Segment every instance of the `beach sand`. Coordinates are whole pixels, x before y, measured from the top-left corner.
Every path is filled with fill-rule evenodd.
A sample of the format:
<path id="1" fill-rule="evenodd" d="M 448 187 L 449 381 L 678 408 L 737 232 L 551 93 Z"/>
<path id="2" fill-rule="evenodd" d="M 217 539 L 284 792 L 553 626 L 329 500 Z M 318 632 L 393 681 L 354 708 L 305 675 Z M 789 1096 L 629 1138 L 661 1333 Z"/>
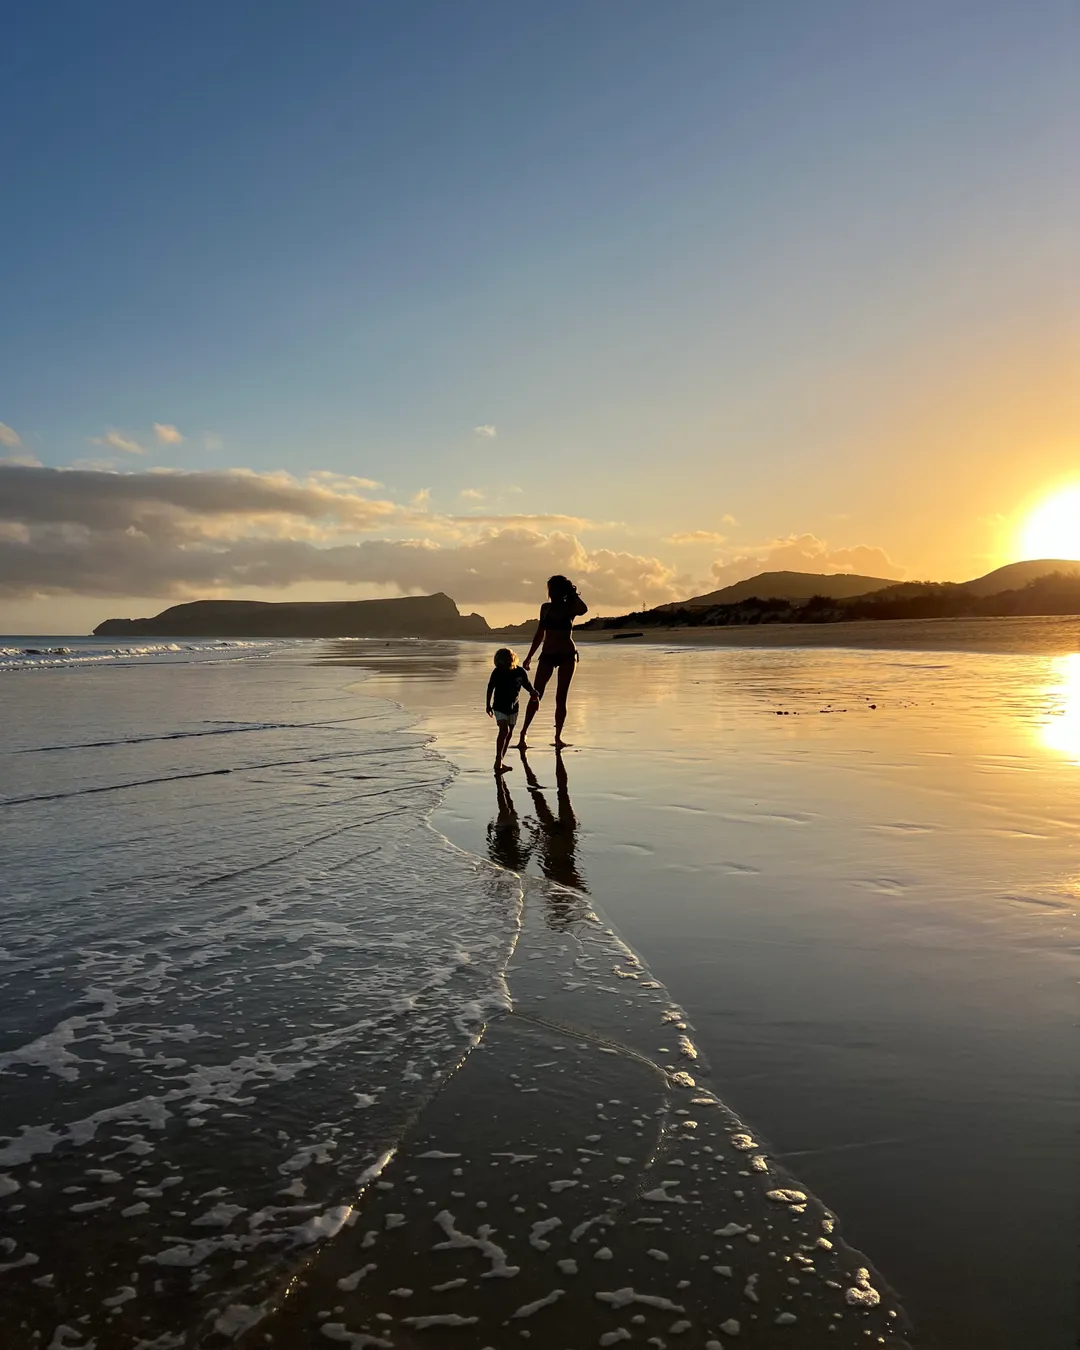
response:
<path id="1" fill-rule="evenodd" d="M 550 708 L 540 715 L 526 767 L 518 759 L 501 793 L 492 780 L 482 694 L 489 653 L 471 643 L 446 652 L 436 672 L 415 666 L 407 652 L 381 654 L 364 663 L 373 688 L 422 711 L 439 748 L 462 768 L 433 822 L 454 841 L 497 862 L 588 893 L 688 1013 L 719 1096 L 767 1139 L 775 1156 L 839 1214 L 847 1238 L 873 1255 L 930 1344 L 1065 1350 L 1074 1335 L 1072 1246 L 1077 1108 L 1071 1030 L 1075 1013 L 1076 821 L 1080 804 L 1080 657 L 1062 653 L 1071 623 L 1053 620 L 995 623 L 989 636 L 954 629 L 941 649 L 776 651 L 628 642 L 584 647 L 573 694 L 561 783 L 550 744 Z M 1025 642 L 1026 655 L 995 652 Z"/>
<path id="2" fill-rule="evenodd" d="M 845 648 L 871 650 L 960 651 L 997 653 L 1067 655 L 1080 649 L 1080 617 L 1064 616 L 1059 618 L 1017 617 L 862 621 L 814 624 L 771 624 L 635 629 L 632 625 L 623 630 L 581 630 L 574 634 L 580 644 L 613 642 L 715 647 L 816 648 Z M 640 638 L 625 636 L 640 631 Z"/>
<path id="3" fill-rule="evenodd" d="M 672 1345 L 924 1345 L 1061 1350 L 1072 1343 L 1073 1024 L 1080 671 L 1047 624 L 1042 649 L 1015 655 L 729 649 L 619 643 L 584 650 L 561 763 L 550 749 L 550 705 L 537 721 L 534 751 L 497 785 L 482 698 L 491 652 L 479 643 L 325 643 L 214 666 L 37 672 L 6 686 L 20 701 L 3 740 L 6 838 L 0 920 L 0 1203 L 4 1346 L 176 1350 L 191 1346 L 501 1346 Z"/>

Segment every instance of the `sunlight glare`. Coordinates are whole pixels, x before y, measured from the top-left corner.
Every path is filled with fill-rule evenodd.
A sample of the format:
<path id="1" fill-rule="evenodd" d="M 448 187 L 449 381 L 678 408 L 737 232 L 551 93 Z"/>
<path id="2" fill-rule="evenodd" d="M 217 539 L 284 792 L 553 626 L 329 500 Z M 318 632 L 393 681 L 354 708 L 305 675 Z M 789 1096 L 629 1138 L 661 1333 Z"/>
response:
<path id="1" fill-rule="evenodd" d="M 1053 701 L 1047 720 L 1040 726 L 1040 737 L 1046 747 L 1069 758 L 1073 763 L 1080 764 L 1080 654 L 1073 654 L 1059 658 L 1055 663 L 1055 671 L 1060 680 L 1048 689 Z"/>
<path id="2" fill-rule="evenodd" d="M 1080 486 L 1064 489 L 1040 503 L 1028 517 L 1021 530 L 1021 556 L 1025 559 L 1046 558 L 1068 560 L 1080 560 Z"/>

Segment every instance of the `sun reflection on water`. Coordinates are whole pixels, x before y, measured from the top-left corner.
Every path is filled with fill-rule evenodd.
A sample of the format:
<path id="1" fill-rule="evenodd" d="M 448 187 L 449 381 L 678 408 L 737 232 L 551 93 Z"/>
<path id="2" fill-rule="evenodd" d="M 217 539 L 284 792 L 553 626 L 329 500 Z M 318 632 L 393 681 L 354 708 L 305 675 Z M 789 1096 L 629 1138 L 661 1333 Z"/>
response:
<path id="1" fill-rule="evenodd" d="M 1073 763 L 1080 763 L 1080 653 L 1057 658 L 1054 664 L 1056 682 L 1047 689 L 1052 701 L 1048 716 L 1039 729 L 1040 738 L 1044 745 L 1055 752 L 1068 756 Z"/>

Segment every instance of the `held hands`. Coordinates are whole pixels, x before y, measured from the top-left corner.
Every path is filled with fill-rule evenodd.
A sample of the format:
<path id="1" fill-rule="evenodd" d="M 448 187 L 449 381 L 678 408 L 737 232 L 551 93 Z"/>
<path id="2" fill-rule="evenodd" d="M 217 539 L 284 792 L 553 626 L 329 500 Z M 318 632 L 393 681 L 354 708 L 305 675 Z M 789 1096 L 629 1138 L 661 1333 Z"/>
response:
<path id="1" fill-rule="evenodd" d="M 532 658 L 531 655 L 526 657 L 522 664 L 522 670 L 527 671 L 529 670 Z"/>
<path id="2" fill-rule="evenodd" d="M 492 709 L 489 705 L 486 709 L 486 713 L 489 717 L 493 717 L 493 713 Z"/>

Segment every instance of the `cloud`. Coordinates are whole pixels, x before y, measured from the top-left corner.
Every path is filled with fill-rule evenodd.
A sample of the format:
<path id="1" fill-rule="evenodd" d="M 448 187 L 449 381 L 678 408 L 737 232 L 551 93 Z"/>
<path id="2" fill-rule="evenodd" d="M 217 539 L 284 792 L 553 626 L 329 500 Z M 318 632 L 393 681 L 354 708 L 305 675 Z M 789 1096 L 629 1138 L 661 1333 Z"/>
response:
<path id="1" fill-rule="evenodd" d="M 0 457 L 0 466 L 25 467 L 41 467 L 41 461 L 34 455 L 28 452 L 21 452 L 10 456 Z"/>
<path id="2" fill-rule="evenodd" d="M 667 536 L 666 542 L 678 545 L 709 544 L 718 545 L 726 541 L 726 536 L 709 530 L 695 530 L 684 532 L 677 532 Z"/>
<path id="3" fill-rule="evenodd" d="M 547 514 L 475 514 L 447 516 L 446 521 L 474 526 L 479 524 L 484 525 L 509 526 L 523 525 L 530 527 L 538 525 L 558 525 L 581 530 L 599 528 L 599 524 L 586 518 L 556 513 Z"/>
<path id="4" fill-rule="evenodd" d="M 427 511 L 430 502 L 431 492 L 430 488 L 423 488 L 416 492 L 410 499 L 410 504 L 415 508 L 422 511 Z"/>
<path id="5" fill-rule="evenodd" d="M 152 427 L 154 433 L 158 441 L 164 444 L 181 444 L 185 439 L 176 426 L 171 424 L 163 424 L 155 422 Z"/>
<path id="6" fill-rule="evenodd" d="M 474 427 L 474 433 L 479 436 L 487 438 L 494 438 L 497 434 L 497 427 L 491 424 L 485 424 Z"/>
<path id="7" fill-rule="evenodd" d="M 106 458 L 81 458 L 71 462 L 66 468 L 77 470 L 85 470 L 97 472 L 117 472 L 119 467 L 117 460 Z"/>
<path id="8" fill-rule="evenodd" d="M 205 432 L 203 435 L 203 446 L 206 451 L 220 451 L 223 447 L 223 441 L 220 435 L 215 432 Z"/>
<path id="9" fill-rule="evenodd" d="M 116 597 L 137 595 L 176 599 L 253 587 L 275 589 L 298 583 L 362 583 L 392 588 L 403 594 L 444 590 L 463 604 L 540 602 L 546 577 L 559 571 L 576 578 L 592 606 L 632 608 L 680 598 L 692 592 L 695 583 L 656 558 L 608 549 L 589 550 L 569 529 L 540 529 L 538 523 L 573 521 L 572 517 L 491 517 L 475 536 L 439 543 L 430 538 L 355 538 L 356 534 L 438 521 L 319 477 L 300 481 L 284 474 L 149 471 L 128 473 L 0 466 L 0 595 L 13 598 L 70 594 Z"/>
<path id="10" fill-rule="evenodd" d="M 89 443 L 101 446 L 109 446 L 125 453 L 141 455 L 146 453 L 145 449 L 137 442 L 124 436 L 115 429 L 110 429 L 101 437 L 89 437 Z"/>
<path id="11" fill-rule="evenodd" d="M 10 448 L 17 449 L 21 447 L 22 443 L 21 438 L 15 430 L 3 422 L 0 422 L 0 444 Z"/>
<path id="12" fill-rule="evenodd" d="M 484 500 L 484 493 L 478 490 L 471 488 L 462 489 L 459 494 L 462 499 L 478 502 Z"/>
<path id="13" fill-rule="evenodd" d="M 89 469 L 21 468 L 0 465 L 0 519 L 98 532 L 120 529 L 162 534 L 170 530 L 189 539 L 220 533 L 220 521 L 239 530 L 267 524 L 276 519 L 291 527 L 309 521 L 325 533 L 370 531 L 401 513 L 393 502 L 375 500 L 333 484 L 311 479 L 300 481 L 287 474 L 259 474 L 244 470 L 221 472 L 186 472 L 155 470 L 132 473 L 112 473 Z"/>
<path id="14" fill-rule="evenodd" d="M 811 533 L 771 541 L 762 547 L 764 551 L 718 560 L 712 564 L 711 573 L 718 587 L 729 585 L 766 571 L 797 571 L 828 574 L 849 573 L 899 580 L 905 574 L 880 547 L 858 545 L 834 549 Z"/>

